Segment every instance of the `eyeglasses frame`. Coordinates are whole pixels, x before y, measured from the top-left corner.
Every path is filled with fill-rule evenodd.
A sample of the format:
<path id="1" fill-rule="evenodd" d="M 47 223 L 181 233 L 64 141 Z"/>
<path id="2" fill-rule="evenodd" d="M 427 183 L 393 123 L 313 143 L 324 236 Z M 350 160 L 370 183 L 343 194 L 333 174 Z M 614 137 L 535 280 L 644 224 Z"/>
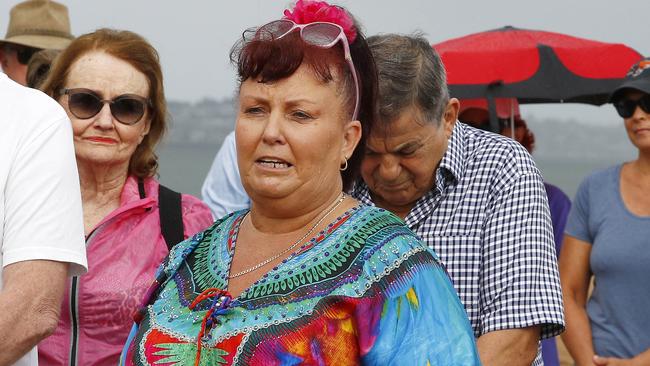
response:
<path id="1" fill-rule="evenodd" d="M 311 45 L 325 49 L 331 48 L 340 41 L 343 43 L 344 58 L 350 69 L 355 85 L 355 106 L 352 118 L 353 121 L 357 119 L 360 103 L 360 92 L 359 83 L 355 67 L 352 59 L 348 40 L 342 27 L 336 23 L 326 22 L 315 22 L 304 24 L 298 24 L 288 19 L 281 19 L 272 21 L 261 26 L 256 31 L 255 36 L 257 37 L 258 32 L 264 28 L 276 23 L 288 23 L 292 24 L 292 27 L 282 34 L 274 37 L 277 37 L 274 39 L 279 39 L 291 33 L 296 29 L 300 29 L 300 36 L 302 40 Z M 303 31 L 305 28 L 318 24 L 325 24 L 334 26 L 339 29 L 339 34 L 333 41 L 325 45 L 321 45 L 307 42 L 303 36 Z"/>
<path id="2" fill-rule="evenodd" d="M 635 100 L 628 98 L 622 97 L 616 100 L 612 103 L 619 116 L 625 119 L 630 118 L 635 114 L 636 108 L 641 108 L 645 113 L 650 114 L 650 94 L 643 94 L 641 97 Z M 633 108 L 628 116 L 622 114 L 617 106 L 621 101 L 626 101 L 633 102 L 634 104 Z M 646 102 L 642 102 L 643 99 Z"/>
<path id="3" fill-rule="evenodd" d="M 111 99 L 101 99 L 95 92 L 90 89 L 84 88 L 63 88 L 59 90 L 59 95 L 68 95 L 68 108 L 73 115 L 80 119 L 89 119 L 94 117 L 99 114 L 106 104 L 108 104 L 111 114 L 119 123 L 130 126 L 134 125 L 141 121 L 144 116 L 147 112 L 147 109 L 153 107 L 150 99 L 134 94 L 123 94 Z M 122 97 L 127 97 L 140 101 L 144 106 L 144 112 L 134 123 L 125 123 L 115 116 L 111 107 L 117 99 L 124 98 Z M 102 106 L 96 113 L 91 116 L 84 118 L 76 115 L 69 106 L 70 101 L 69 96 L 79 91 L 88 94 L 94 95 L 98 99 Z"/>

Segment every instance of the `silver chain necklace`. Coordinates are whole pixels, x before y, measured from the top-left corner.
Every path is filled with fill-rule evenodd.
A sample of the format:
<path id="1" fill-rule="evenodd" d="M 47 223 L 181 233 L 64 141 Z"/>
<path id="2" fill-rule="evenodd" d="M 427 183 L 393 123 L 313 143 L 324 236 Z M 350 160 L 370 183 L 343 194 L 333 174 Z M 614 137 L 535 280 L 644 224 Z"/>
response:
<path id="1" fill-rule="evenodd" d="M 343 202 L 346 197 L 345 193 L 342 192 L 335 204 L 324 214 L 320 218 L 304 235 L 287 248 L 276 254 L 253 266 L 249 268 L 234 274 L 228 275 L 228 279 L 236 278 L 249 273 L 258 269 L 268 264 L 281 256 L 285 254 L 293 249 L 305 240 L 318 226 L 328 216 Z M 248 216 L 250 212 L 249 210 L 241 221 L 242 225 L 244 221 Z M 233 259 L 234 257 L 234 252 L 235 248 L 233 248 Z"/>

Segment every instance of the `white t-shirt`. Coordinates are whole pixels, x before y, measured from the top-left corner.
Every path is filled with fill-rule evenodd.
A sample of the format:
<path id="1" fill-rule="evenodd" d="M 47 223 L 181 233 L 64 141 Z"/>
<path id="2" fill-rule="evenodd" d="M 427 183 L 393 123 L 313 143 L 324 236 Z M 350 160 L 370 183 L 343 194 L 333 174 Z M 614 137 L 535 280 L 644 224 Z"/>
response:
<path id="1" fill-rule="evenodd" d="M 10 80 L 4 73 L 0 73 L 0 293 L 2 282 L 2 271 L 5 266 L 19 261 L 45 259 L 71 263 L 70 275 L 78 275 L 86 272 L 87 266 L 78 173 L 75 160 L 70 121 L 60 105 L 40 91 L 24 87 Z M 35 348 L 15 364 L 22 366 L 38 365 Z"/>
<path id="2" fill-rule="evenodd" d="M 210 208 L 215 219 L 218 219 L 229 213 L 250 207 L 250 200 L 241 182 L 237 161 L 237 155 L 235 137 L 235 132 L 231 131 L 225 138 L 220 149 L 215 157 L 212 165 L 206 177 L 202 187 L 202 199 Z"/>

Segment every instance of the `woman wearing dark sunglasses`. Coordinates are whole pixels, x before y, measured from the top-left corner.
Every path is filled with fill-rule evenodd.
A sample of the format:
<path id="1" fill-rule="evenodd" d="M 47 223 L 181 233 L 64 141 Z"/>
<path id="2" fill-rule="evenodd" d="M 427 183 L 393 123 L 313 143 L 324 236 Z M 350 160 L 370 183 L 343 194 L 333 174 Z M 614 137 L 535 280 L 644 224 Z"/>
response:
<path id="1" fill-rule="evenodd" d="M 72 279 L 63 306 L 61 319 L 55 333 L 38 346 L 40 365 L 115 365 L 132 323 L 132 314 L 155 274 L 158 265 L 168 252 L 168 247 L 211 224 L 212 218 L 207 206 L 192 196 L 175 194 L 174 213 L 163 209 L 168 192 L 155 180 L 158 165 L 155 148 L 167 127 L 162 75 L 156 50 L 144 39 L 133 32 L 103 29 L 77 38 L 58 56 L 43 87 L 44 91 L 58 101 L 67 112 L 72 123 L 75 151 L 81 186 L 89 270 L 88 275 Z M 175 238 L 162 232 L 172 227 L 168 220 L 174 220 Z"/>
<path id="2" fill-rule="evenodd" d="M 646 59 L 633 66 L 624 82 L 612 95 L 611 100 L 618 113 L 623 119 L 629 139 L 638 150 L 637 159 L 593 174 L 584 180 L 579 189 L 566 226 L 566 234 L 560 258 L 560 270 L 567 326 L 566 330 L 562 337 L 577 365 L 650 365 L 650 59 Z M 588 286 L 593 275 L 594 286 L 592 296 L 587 300 Z"/>
<path id="3" fill-rule="evenodd" d="M 381 209 L 360 206 L 358 202 L 342 192 L 353 181 L 363 149 L 362 135 L 373 121 L 376 84 L 375 65 L 363 36 L 346 10 L 321 2 L 298 1 L 282 20 L 274 21 L 247 33 L 232 54 L 240 79 L 236 136 L 239 167 L 244 187 L 251 198 L 251 209 L 228 214 L 199 235 L 173 248 L 138 316 L 121 361 L 126 365 L 183 364 L 206 365 L 352 365 L 356 364 L 455 365 L 479 364 L 473 337 L 463 308 L 440 262 L 397 217 Z"/>

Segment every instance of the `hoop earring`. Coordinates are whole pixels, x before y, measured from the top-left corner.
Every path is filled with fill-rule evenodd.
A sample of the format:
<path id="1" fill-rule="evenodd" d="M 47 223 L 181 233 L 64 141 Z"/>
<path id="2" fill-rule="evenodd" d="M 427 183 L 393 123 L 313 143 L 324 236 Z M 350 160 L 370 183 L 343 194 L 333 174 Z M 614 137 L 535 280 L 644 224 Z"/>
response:
<path id="1" fill-rule="evenodd" d="M 348 161 L 346 157 L 344 157 L 344 163 L 343 167 L 340 167 L 340 171 L 344 171 L 347 170 L 348 166 Z"/>

